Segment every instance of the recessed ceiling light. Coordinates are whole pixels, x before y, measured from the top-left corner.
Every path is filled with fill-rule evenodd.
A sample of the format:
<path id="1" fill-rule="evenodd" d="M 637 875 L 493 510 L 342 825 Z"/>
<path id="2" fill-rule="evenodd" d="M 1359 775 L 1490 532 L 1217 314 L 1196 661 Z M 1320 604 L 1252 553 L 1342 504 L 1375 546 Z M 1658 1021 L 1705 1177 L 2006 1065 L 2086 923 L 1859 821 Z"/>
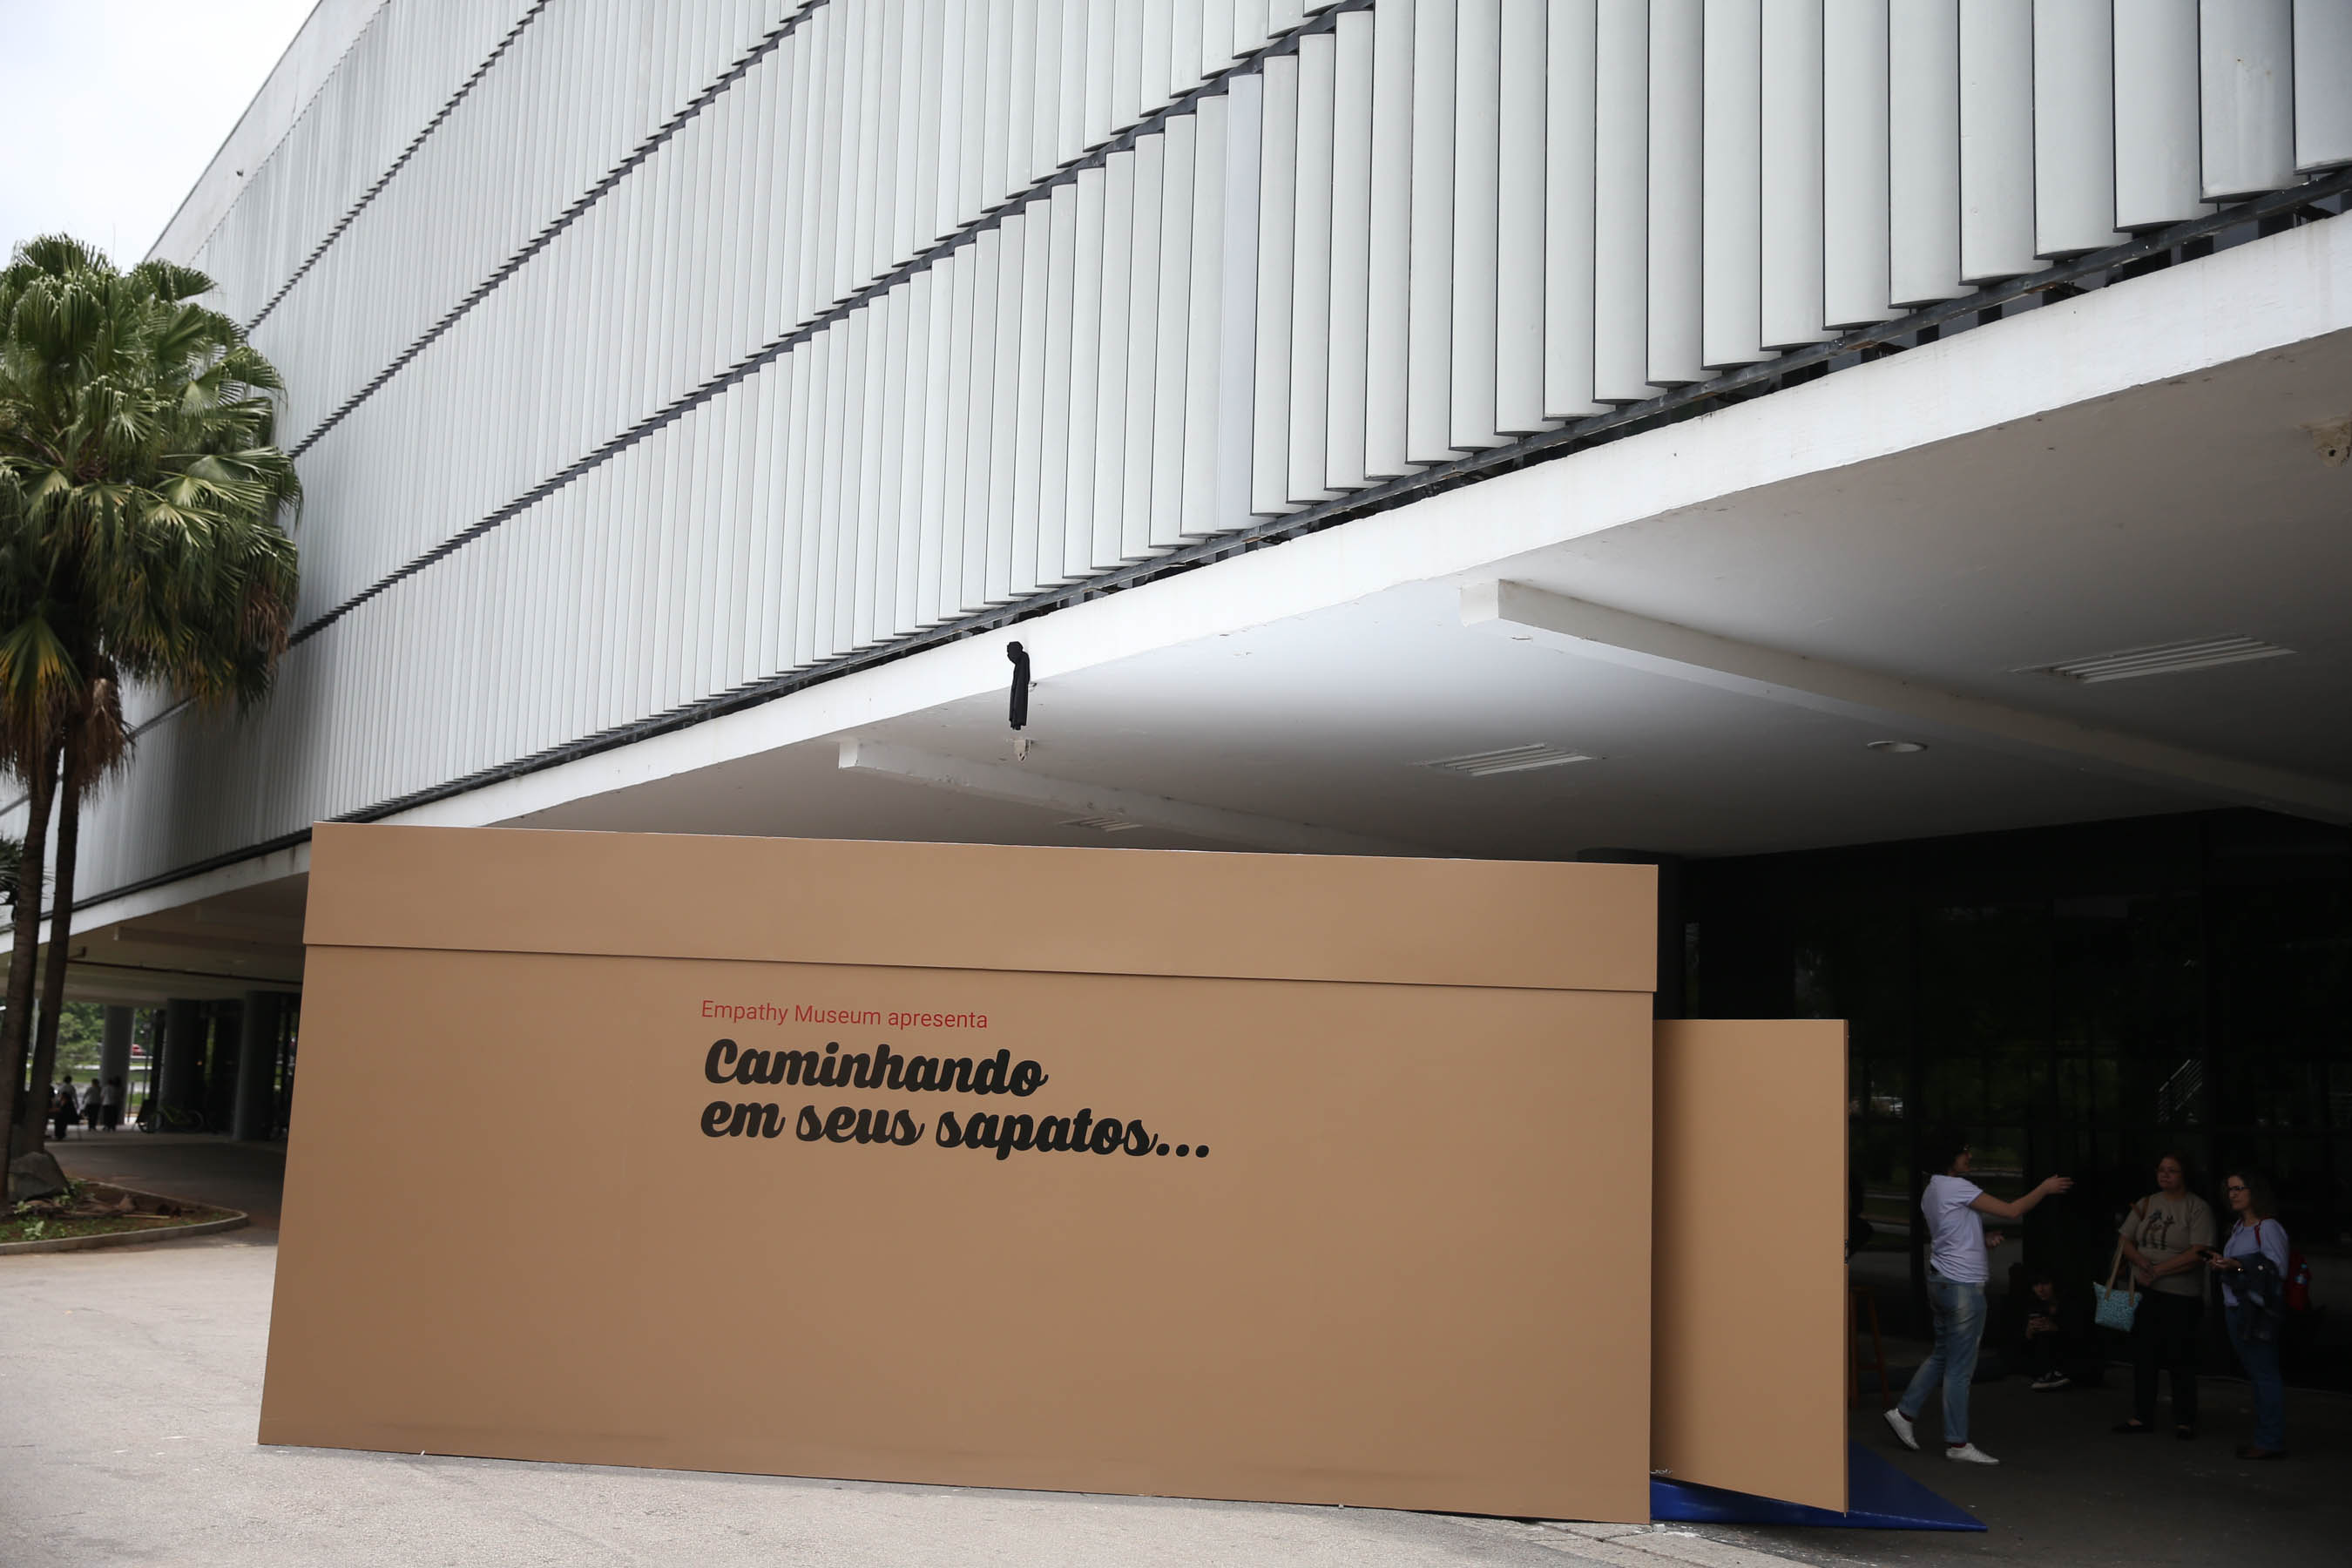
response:
<path id="1" fill-rule="evenodd" d="M 1137 829 L 1143 825 L 1114 816 L 1097 816 L 1065 820 L 1059 825 L 1066 827 L 1081 828 L 1108 833 L 1115 833 Z"/>
<path id="2" fill-rule="evenodd" d="M 2232 635 L 2195 639 L 2113 652 L 2027 668 L 2018 673 L 2042 674 L 2084 683 L 2096 683 L 2196 669 L 2285 656 L 2294 651 L 2245 636 Z"/>
<path id="3" fill-rule="evenodd" d="M 1903 740 L 1874 740 L 1864 743 L 1866 748 L 1877 752 L 1893 754 L 1908 754 L 1921 752 L 1927 749 L 1925 743 Z"/>
<path id="4" fill-rule="evenodd" d="M 1596 760 L 1594 756 L 1547 742 L 1529 742 L 1500 749 L 1430 761 L 1420 764 L 1436 770 L 1479 777 L 1528 771 Z"/>

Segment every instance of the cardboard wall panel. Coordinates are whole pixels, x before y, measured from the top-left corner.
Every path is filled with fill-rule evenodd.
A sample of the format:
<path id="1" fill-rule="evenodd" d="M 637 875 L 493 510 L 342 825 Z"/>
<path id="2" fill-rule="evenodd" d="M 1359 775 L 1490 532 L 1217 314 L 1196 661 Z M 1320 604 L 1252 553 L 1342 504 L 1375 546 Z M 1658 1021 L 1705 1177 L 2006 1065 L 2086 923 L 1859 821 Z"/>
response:
<path id="1" fill-rule="evenodd" d="M 1603 1520 L 1647 1519 L 1650 1302 L 1645 1298 L 1652 1097 L 1649 869 L 353 827 L 322 829 L 314 850 L 300 1113 L 292 1142 L 260 1437 L 267 1442 L 878 1479 L 1353 1504 Z M 847 1083 L 739 1081 L 879 1052 L 1005 1064 L 1009 1092 Z M 1078 1115 L 1121 1127 L 1107 1152 L 991 1146 L 1066 1135 Z M 1633 1265 L 1597 1289 L 1592 1258 Z M 677 956 L 708 936 L 719 956 Z"/>
<path id="2" fill-rule="evenodd" d="M 1118 850 L 319 824 L 305 937 L 310 944 L 897 963 L 909 965 L 1645 992 L 1654 988 L 1654 935 L 1632 911 L 1654 907 L 1655 868 L 1638 866 Z"/>
<path id="3" fill-rule="evenodd" d="M 1842 1511 L 1846 1508 L 1844 1237 L 1846 1234 L 1845 1025 L 1842 1022 L 1687 1020 L 1655 1025 L 1653 1459 L 1675 1479 Z"/>

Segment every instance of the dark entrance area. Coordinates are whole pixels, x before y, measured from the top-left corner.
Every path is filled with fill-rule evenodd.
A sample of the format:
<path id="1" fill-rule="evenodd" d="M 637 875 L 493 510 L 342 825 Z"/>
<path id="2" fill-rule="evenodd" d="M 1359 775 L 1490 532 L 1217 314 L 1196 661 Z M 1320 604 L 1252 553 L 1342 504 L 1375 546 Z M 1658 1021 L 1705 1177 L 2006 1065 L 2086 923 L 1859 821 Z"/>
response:
<path id="1" fill-rule="evenodd" d="M 2147 1190 L 2158 1154 L 2177 1151 L 2218 1215 L 2221 1167 L 2252 1162 L 2277 1184 L 2285 1225 L 2314 1267 L 2315 1311 L 2298 1315 L 2285 1350 L 2290 1381 L 2352 1387 L 2352 831 L 2257 812 L 2217 812 L 1687 864 L 1683 878 L 1687 1010 L 1693 1016 L 1841 1016 L 1851 1020 L 1850 1103 L 1853 1203 L 1872 1231 L 1854 1269 L 1898 1325 L 1925 1319 L 1916 1212 L 1921 1145 L 1931 1128 L 1956 1126 L 1976 1141 L 1979 1180 L 2002 1194 L 2054 1171 L 2077 1177 L 2075 1194 L 2034 1212 L 1995 1268 L 2024 1262 L 2084 1285 L 2106 1268 L 2118 1218 Z"/>
<path id="2" fill-rule="evenodd" d="M 240 1001 L 176 1000 L 150 1013 L 134 1032 L 148 1042 L 146 1082 L 132 1084 L 137 1126 L 155 1132 L 231 1134 L 246 1142 L 282 1141 L 290 1123 L 293 1081 L 299 1031 L 299 996 L 256 992 Z"/>

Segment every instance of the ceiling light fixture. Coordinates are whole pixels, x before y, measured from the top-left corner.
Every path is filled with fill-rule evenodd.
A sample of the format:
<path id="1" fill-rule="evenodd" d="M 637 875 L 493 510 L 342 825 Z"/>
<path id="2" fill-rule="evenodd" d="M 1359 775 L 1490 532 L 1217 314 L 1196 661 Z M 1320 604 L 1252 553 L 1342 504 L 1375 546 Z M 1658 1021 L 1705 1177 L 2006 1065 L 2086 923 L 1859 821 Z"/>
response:
<path id="1" fill-rule="evenodd" d="M 1864 743 L 1867 749 L 1888 754 L 1910 754 L 1925 752 L 1927 748 L 1926 743 L 1905 740 L 1874 740 Z"/>
<path id="2" fill-rule="evenodd" d="M 2293 650 L 2244 636 L 2231 635 L 2143 647 L 2026 668 L 2016 673 L 2039 674 L 2089 684 L 2196 669 L 2285 656 Z"/>
<path id="3" fill-rule="evenodd" d="M 1106 833 L 1115 833 L 1138 829 L 1144 825 L 1118 816 L 1106 815 L 1064 820 L 1060 826 L 1087 829 Z"/>
<path id="4" fill-rule="evenodd" d="M 1595 756 L 1546 742 L 1531 742 L 1489 751 L 1430 761 L 1420 764 L 1431 769 L 1478 777 L 1535 770 L 1595 760 Z"/>

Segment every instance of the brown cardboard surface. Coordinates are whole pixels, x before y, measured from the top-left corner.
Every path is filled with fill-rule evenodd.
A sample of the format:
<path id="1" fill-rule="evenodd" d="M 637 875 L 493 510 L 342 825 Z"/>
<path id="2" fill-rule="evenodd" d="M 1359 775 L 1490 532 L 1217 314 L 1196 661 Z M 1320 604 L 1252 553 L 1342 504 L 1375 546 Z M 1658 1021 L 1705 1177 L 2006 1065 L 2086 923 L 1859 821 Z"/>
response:
<path id="1" fill-rule="evenodd" d="M 314 831 L 306 935 L 308 944 L 893 964 L 907 966 L 1651 992 L 1654 985 L 1654 868 L 1648 866 L 1235 854 L 320 824 Z"/>
<path id="2" fill-rule="evenodd" d="M 1675 1479 L 1842 1511 L 1847 1507 L 1843 1243 L 1846 1232 L 1845 1025 L 1842 1022 L 1691 1020 L 1655 1025 L 1653 1461 Z"/>
<path id="3" fill-rule="evenodd" d="M 1648 998 L 1641 992 L 1089 973 L 446 949 L 446 942 L 313 949 L 261 1427 L 263 1442 L 925 1482 L 1149 1493 L 1628 1521 L 1647 1519 L 1649 1307 L 1640 1287 L 1647 1245 L 1652 1077 Z M 368 831 L 323 835 L 312 868 L 314 921 L 339 943 L 432 935 L 420 864 L 456 884 L 453 901 L 512 884 L 503 908 L 530 940 L 588 941 L 594 923 L 573 906 L 600 876 L 663 874 L 605 836 Z M 1035 1060 L 1046 1079 L 1029 1097 L 709 1082 L 714 1040 L 746 1049 L 870 1052 Z M 1062 955 L 1113 952 L 1066 930 L 1112 923 L 1154 889 L 1160 856 L 1024 850 L 1004 862 L 1031 946 Z M 935 855 L 950 886 L 973 887 L 958 848 L 859 844 L 797 862 L 805 875 L 756 904 L 770 943 L 799 941 L 793 901 L 866 913 L 860 863 L 878 864 L 902 912 L 924 905 L 919 860 Z M 941 1148 L 940 1113 L 1067 1117 L 1081 1109 L 1149 1128 L 1143 1154 Z M 1323 907 L 1379 951 L 1428 921 L 1429 861 L 1335 863 L 1353 903 Z M 1476 968 L 1479 931 L 1514 964 L 1528 909 L 1471 897 L 1446 910 L 1445 963 Z M 1271 945 L 1264 967 L 1357 968 L 1343 935 L 1231 912 Z M 1568 933 L 1624 924 L 1649 952 L 1648 884 L 1593 880 Z M 723 862 L 760 885 L 758 842 L 663 838 L 671 875 L 699 886 Z M 825 1119 L 842 1106 L 907 1115 L 921 1134 L 906 1146 L 832 1141 Z M 1177 963 L 1213 967 L 1231 942 L 1205 903 L 1164 926 Z M 593 899 L 631 940 L 655 940 L 642 910 L 685 908 L 667 889 L 622 885 Z M 705 1136 L 712 1103 L 777 1106 L 777 1136 Z M 908 944 L 932 956 L 1010 940 L 921 917 Z M 451 910 L 468 942 L 495 950 L 497 920 Z M 1053 896 L 1064 865 L 1088 898 Z M 862 933 L 869 955 L 894 945 L 887 927 Z M 598 868 L 563 868 L 562 840 Z M 803 1021 L 803 1003 L 848 1021 Z"/>

